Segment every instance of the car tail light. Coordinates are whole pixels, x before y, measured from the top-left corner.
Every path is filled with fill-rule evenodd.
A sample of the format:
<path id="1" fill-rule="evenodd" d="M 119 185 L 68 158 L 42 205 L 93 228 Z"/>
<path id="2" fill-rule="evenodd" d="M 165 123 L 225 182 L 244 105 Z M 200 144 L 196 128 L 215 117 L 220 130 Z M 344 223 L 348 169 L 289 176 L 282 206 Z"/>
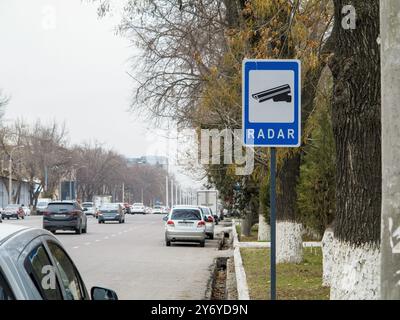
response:
<path id="1" fill-rule="evenodd" d="M 43 211 L 43 216 L 50 216 L 50 212 L 46 211 L 44 213 Z"/>
<path id="2" fill-rule="evenodd" d="M 79 216 L 79 213 L 81 212 L 77 211 L 72 211 L 71 214 L 73 216 Z"/>
<path id="3" fill-rule="evenodd" d="M 214 221 L 213 217 L 209 216 L 208 218 L 208 222 L 214 222 Z"/>
<path id="4" fill-rule="evenodd" d="M 172 227 L 176 226 L 175 225 L 173 221 L 172 220 L 168 220 L 167 222 L 167 226 L 168 225 Z"/>
<path id="5" fill-rule="evenodd" d="M 205 222 L 203 221 L 199 221 L 197 227 L 201 227 L 205 226 Z"/>

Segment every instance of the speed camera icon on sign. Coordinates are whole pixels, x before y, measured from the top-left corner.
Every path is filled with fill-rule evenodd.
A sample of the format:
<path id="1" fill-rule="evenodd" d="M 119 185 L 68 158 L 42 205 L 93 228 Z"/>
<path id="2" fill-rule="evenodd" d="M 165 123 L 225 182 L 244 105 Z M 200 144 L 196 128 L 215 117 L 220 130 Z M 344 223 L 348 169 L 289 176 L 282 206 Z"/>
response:
<path id="1" fill-rule="evenodd" d="M 282 123 L 280 122 L 290 123 L 294 121 L 294 102 L 292 98 L 292 89 L 294 86 L 294 73 L 291 71 L 272 71 L 268 73 L 257 70 L 252 70 L 249 75 L 251 84 L 253 84 L 252 89 L 249 93 L 251 97 L 249 100 L 249 121 L 254 123 L 263 122 Z"/>

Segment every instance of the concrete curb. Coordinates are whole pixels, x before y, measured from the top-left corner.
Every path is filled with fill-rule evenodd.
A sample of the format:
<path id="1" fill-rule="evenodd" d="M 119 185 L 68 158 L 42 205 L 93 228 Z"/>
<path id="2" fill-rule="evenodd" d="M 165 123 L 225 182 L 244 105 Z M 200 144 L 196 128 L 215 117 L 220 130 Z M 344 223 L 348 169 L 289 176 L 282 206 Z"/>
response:
<path id="1" fill-rule="evenodd" d="M 242 258 L 240 253 L 240 249 L 237 232 L 236 231 L 236 223 L 233 219 L 232 226 L 233 241 L 234 251 L 234 260 L 236 279 L 237 286 L 238 300 L 250 300 L 249 290 L 248 287 L 245 270 L 244 270 Z"/>
<path id="2" fill-rule="evenodd" d="M 238 242 L 237 246 L 241 248 L 270 248 L 271 244 L 270 242 Z M 313 247 L 312 248 L 322 247 L 322 246 L 321 242 L 303 242 L 303 248 Z"/>

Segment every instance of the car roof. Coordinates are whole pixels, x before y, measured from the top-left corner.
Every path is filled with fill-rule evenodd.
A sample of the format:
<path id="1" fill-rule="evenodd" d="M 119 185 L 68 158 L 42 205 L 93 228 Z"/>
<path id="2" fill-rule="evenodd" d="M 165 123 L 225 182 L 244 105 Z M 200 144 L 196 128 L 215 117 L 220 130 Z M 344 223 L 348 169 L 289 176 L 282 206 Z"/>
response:
<path id="1" fill-rule="evenodd" d="M 21 226 L 9 224 L 7 224 L 3 223 L 5 224 L 0 224 L 0 245 L 6 240 L 12 236 L 13 235 L 22 232 L 22 231 L 30 229 L 30 227 L 25 226 Z"/>
<path id="2" fill-rule="evenodd" d="M 195 209 L 200 210 L 199 206 L 191 205 L 177 205 L 179 206 L 175 206 L 171 209 Z"/>

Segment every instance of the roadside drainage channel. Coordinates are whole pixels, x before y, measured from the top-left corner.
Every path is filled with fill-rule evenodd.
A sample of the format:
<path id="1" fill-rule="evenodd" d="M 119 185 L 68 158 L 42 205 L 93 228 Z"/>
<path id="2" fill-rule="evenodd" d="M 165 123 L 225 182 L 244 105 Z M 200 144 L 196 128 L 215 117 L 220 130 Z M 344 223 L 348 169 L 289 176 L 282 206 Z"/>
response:
<path id="1" fill-rule="evenodd" d="M 227 288 L 226 284 L 227 276 L 227 263 L 228 257 L 217 257 L 216 260 L 214 272 L 212 279 L 212 283 L 211 285 L 212 289 L 211 294 L 211 300 L 226 300 L 227 296 Z"/>
<path id="2" fill-rule="evenodd" d="M 218 250 L 226 253 L 227 255 L 215 258 L 214 264 L 211 268 L 211 280 L 209 284 L 210 286 L 207 298 L 211 300 L 237 300 L 236 280 L 234 264 L 233 253 L 228 251 L 233 249 L 233 238 L 231 228 L 231 224 L 224 224 L 225 230 L 221 231 L 219 238 L 220 240 Z"/>

